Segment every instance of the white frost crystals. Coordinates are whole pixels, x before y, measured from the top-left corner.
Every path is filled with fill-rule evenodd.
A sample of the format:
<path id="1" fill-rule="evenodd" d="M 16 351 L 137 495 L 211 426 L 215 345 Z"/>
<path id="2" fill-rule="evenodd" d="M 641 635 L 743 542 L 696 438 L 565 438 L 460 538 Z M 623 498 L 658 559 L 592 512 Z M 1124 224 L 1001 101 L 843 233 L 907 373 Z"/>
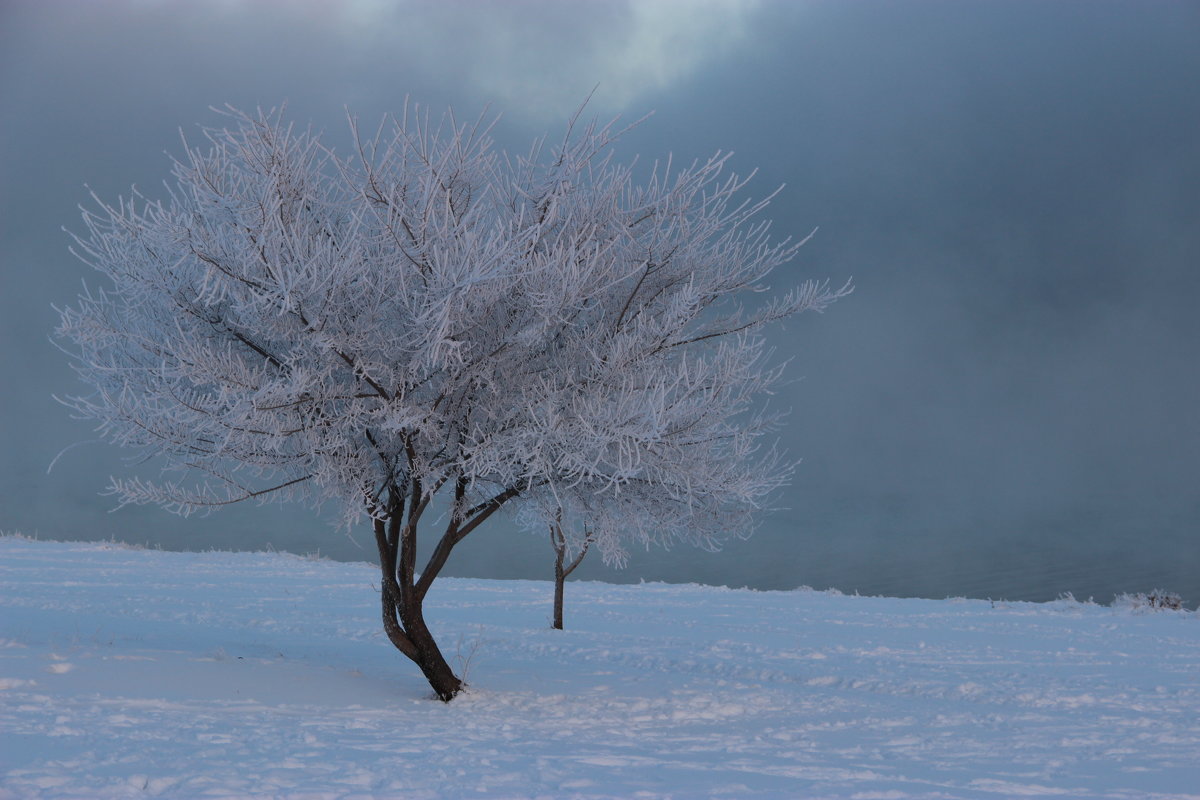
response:
<path id="1" fill-rule="evenodd" d="M 724 175 L 725 155 L 683 170 L 659 169 L 642 187 L 603 154 L 615 135 L 611 127 L 588 127 L 543 159 L 540 143 L 526 159 L 496 156 L 483 126 L 434 125 L 414 111 L 387 125 L 352 160 L 339 160 L 310 133 L 292 129 L 277 112 L 252 116 L 229 111 L 230 129 L 207 130 L 208 149 L 190 148 L 174 168 L 175 188 L 165 202 L 135 197 L 84 214 L 88 235 L 77 238 L 77 253 L 113 282 L 63 312 L 60 334 L 78 345 L 78 371 L 97 393 L 72 400 L 116 444 L 144 448 L 201 477 L 195 489 L 120 479 L 113 487 L 124 502 L 156 502 L 182 512 L 269 494 L 337 501 L 351 520 L 373 507 L 398 471 L 419 477 L 428 488 L 465 476 L 470 492 L 486 500 L 509 486 L 546 489 L 586 506 L 607 553 L 616 549 L 606 507 L 623 506 L 619 530 L 644 538 L 717 535 L 777 484 L 784 471 L 773 457 L 754 458 L 754 444 L 768 419 L 732 422 L 778 375 L 765 367 L 760 325 L 802 310 L 823 308 L 844 293 L 813 282 L 753 315 L 709 313 L 792 257 L 797 245 L 769 243 L 766 223 L 753 219 L 766 203 L 731 202 L 744 181 Z"/>
<path id="2" fill-rule="evenodd" d="M 760 213 L 769 202 L 739 199 L 745 180 L 726 172 L 727 154 L 677 170 L 669 160 L 636 183 L 632 165 L 615 164 L 610 146 L 620 131 L 608 126 L 570 124 L 560 145 L 516 157 L 494 152 L 484 118 L 469 125 L 408 109 L 365 140 L 352 123 L 356 146 L 345 159 L 274 111 L 250 115 L 229 109 L 226 128 L 205 130 L 205 147 L 187 147 L 166 200 L 135 196 L 88 212 L 74 251 L 112 282 L 62 312 L 61 337 L 77 347 L 77 370 L 96 392 L 70 401 L 108 440 L 164 459 L 181 477 L 161 483 L 117 479 L 112 488 L 124 503 L 156 503 L 183 513 L 253 498 L 333 502 L 347 525 L 372 517 L 387 572 L 388 550 L 399 555 L 398 571 L 413 570 L 406 548 L 427 502 L 445 486 L 455 509 L 418 593 L 421 597 L 452 547 L 498 508 L 529 500 L 586 521 L 603 555 L 620 560 L 624 542 L 712 544 L 748 530 L 762 501 L 787 478 L 788 464 L 761 440 L 777 420 L 759 401 L 780 375 L 767 361 L 763 325 L 804 310 L 821 310 L 851 290 L 810 282 L 747 313 L 738 300 L 794 255 L 800 243 L 771 241 Z"/>

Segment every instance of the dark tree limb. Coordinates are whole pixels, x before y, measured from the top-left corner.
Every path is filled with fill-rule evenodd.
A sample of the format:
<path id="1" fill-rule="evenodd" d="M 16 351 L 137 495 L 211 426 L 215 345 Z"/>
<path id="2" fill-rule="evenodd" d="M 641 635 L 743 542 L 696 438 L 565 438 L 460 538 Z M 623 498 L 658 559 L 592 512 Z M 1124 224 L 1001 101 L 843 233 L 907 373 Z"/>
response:
<path id="1" fill-rule="evenodd" d="M 426 564 L 416 585 L 418 596 L 422 600 L 448 558 L 453 547 L 500 508 L 503 504 L 521 492 L 517 487 L 511 487 L 463 513 L 461 522 L 453 516 L 450 522 Z M 456 484 L 456 509 L 465 496 L 465 484 L 461 478 Z"/>

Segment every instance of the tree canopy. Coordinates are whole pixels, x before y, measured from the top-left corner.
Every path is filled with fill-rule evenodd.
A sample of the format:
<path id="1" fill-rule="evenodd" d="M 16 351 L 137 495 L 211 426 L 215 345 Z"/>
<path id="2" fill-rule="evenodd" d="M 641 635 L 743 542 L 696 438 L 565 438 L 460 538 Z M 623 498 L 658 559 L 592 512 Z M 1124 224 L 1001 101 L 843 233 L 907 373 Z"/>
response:
<path id="1" fill-rule="evenodd" d="M 583 520 L 604 557 L 619 560 L 626 544 L 683 541 L 709 546 L 748 529 L 765 499 L 788 477 L 789 463 L 763 439 L 777 420 L 760 401 L 781 376 L 761 336 L 763 325 L 805 310 L 820 310 L 851 290 L 811 280 L 748 311 L 741 302 L 803 243 L 772 240 L 761 213 L 769 201 L 740 199 L 746 180 L 728 172 L 726 154 L 680 167 L 667 160 L 636 181 L 634 166 L 612 158 L 616 126 L 573 122 L 555 147 L 539 141 L 523 157 L 496 152 L 485 117 L 467 124 L 408 108 L 365 138 L 352 120 L 355 146 L 343 157 L 276 111 L 248 114 L 228 109 L 225 126 L 205 130 L 202 146 L 187 145 L 162 200 L 135 195 L 88 210 L 74 251 L 109 280 L 63 311 L 59 333 L 73 348 L 77 370 L 94 391 L 70 401 L 108 440 L 165 460 L 165 480 L 115 479 L 111 488 L 125 503 L 156 503 L 182 514 L 250 499 L 296 499 L 335 506 L 347 526 L 368 518 L 375 530 L 384 572 L 384 616 L 393 643 L 418 663 L 419 603 L 454 546 L 501 507 L 527 504 L 529 515 Z M 418 575 L 415 564 L 418 523 L 430 500 L 444 489 L 452 508 L 429 561 Z"/>

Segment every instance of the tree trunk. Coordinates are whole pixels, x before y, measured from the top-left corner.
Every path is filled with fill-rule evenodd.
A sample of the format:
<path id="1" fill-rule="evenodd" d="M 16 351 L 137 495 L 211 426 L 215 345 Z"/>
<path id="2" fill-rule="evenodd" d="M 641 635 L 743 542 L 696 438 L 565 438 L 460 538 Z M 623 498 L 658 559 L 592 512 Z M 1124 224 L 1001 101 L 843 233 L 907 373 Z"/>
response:
<path id="1" fill-rule="evenodd" d="M 555 578 L 555 583 L 553 607 L 553 629 L 563 630 L 563 613 L 565 574 L 563 564 L 563 549 L 556 547 Z"/>
<path id="2" fill-rule="evenodd" d="M 403 593 L 394 577 L 389 578 L 387 565 L 383 565 L 383 589 L 381 593 L 384 629 L 392 644 L 419 667 L 439 699 L 448 703 L 464 688 L 464 684 L 455 674 L 443 656 L 424 621 L 421 599 L 412 592 L 407 603 L 399 600 Z"/>
<path id="3" fill-rule="evenodd" d="M 423 592 L 418 591 L 411 566 L 415 555 L 415 525 L 422 509 L 419 505 L 410 510 L 409 523 L 402 528 L 403 504 L 393 505 L 389 521 L 375 520 L 374 524 L 382 574 L 381 598 L 384 630 L 392 644 L 421 669 L 438 699 L 448 702 L 464 689 L 464 683 L 456 676 L 440 651 L 423 618 Z"/>
<path id="4" fill-rule="evenodd" d="M 565 580 L 579 565 L 586 554 L 592 540 L 591 533 L 586 533 L 581 551 L 569 565 L 564 566 L 566 550 L 566 541 L 561 526 L 562 515 L 560 511 L 554 524 L 550 525 L 550 537 L 555 553 L 555 583 L 553 607 L 553 629 L 563 630 L 563 612 L 565 585 Z"/>
<path id="5" fill-rule="evenodd" d="M 421 600 L 414 598 L 414 602 L 402 603 L 399 610 L 401 619 L 405 630 L 416 651 L 412 659 L 422 671 L 438 698 L 444 702 L 448 702 L 461 692 L 465 685 L 455 674 L 443 656 L 424 621 Z"/>
<path id="6" fill-rule="evenodd" d="M 411 481 L 411 494 L 392 487 L 387 496 L 387 519 L 376 518 L 373 523 L 382 574 L 381 599 L 384 630 L 392 644 L 419 667 L 440 701 L 449 702 L 465 688 L 464 682 L 456 676 L 439 649 L 423 617 L 423 602 L 430 585 L 446 562 L 452 548 L 507 501 L 519 493 L 515 487 L 509 488 L 451 520 L 418 579 L 415 570 L 417 527 L 421 514 L 441 483 L 437 484 L 429 495 L 423 494 L 419 481 Z M 466 483 L 460 476 L 455 485 L 455 507 L 460 508 L 466 493 Z"/>

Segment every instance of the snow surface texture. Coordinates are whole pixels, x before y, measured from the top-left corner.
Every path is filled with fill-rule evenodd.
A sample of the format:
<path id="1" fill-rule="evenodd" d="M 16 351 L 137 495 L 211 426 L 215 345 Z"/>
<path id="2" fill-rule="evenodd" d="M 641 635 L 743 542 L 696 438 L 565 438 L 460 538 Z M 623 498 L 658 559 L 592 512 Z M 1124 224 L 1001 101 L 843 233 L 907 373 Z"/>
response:
<path id="1" fill-rule="evenodd" d="M 1067 601 L 1044 604 L 868 598 L 813 591 L 759 592 L 696 586 L 573 583 L 567 586 L 566 631 L 549 629 L 551 583 L 442 578 L 425 606 L 431 626 L 472 689 L 448 705 L 435 701 L 417 669 L 395 652 L 380 632 L 377 571 L 368 565 L 315 561 L 279 554 L 173 553 L 3 537 L 0 545 L 0 798 L 248 797 L 351 798 L 517 797 L 1076 798 L 1200 798 L 1200 619 L 1195 612 L 1117 609 Z"/>

